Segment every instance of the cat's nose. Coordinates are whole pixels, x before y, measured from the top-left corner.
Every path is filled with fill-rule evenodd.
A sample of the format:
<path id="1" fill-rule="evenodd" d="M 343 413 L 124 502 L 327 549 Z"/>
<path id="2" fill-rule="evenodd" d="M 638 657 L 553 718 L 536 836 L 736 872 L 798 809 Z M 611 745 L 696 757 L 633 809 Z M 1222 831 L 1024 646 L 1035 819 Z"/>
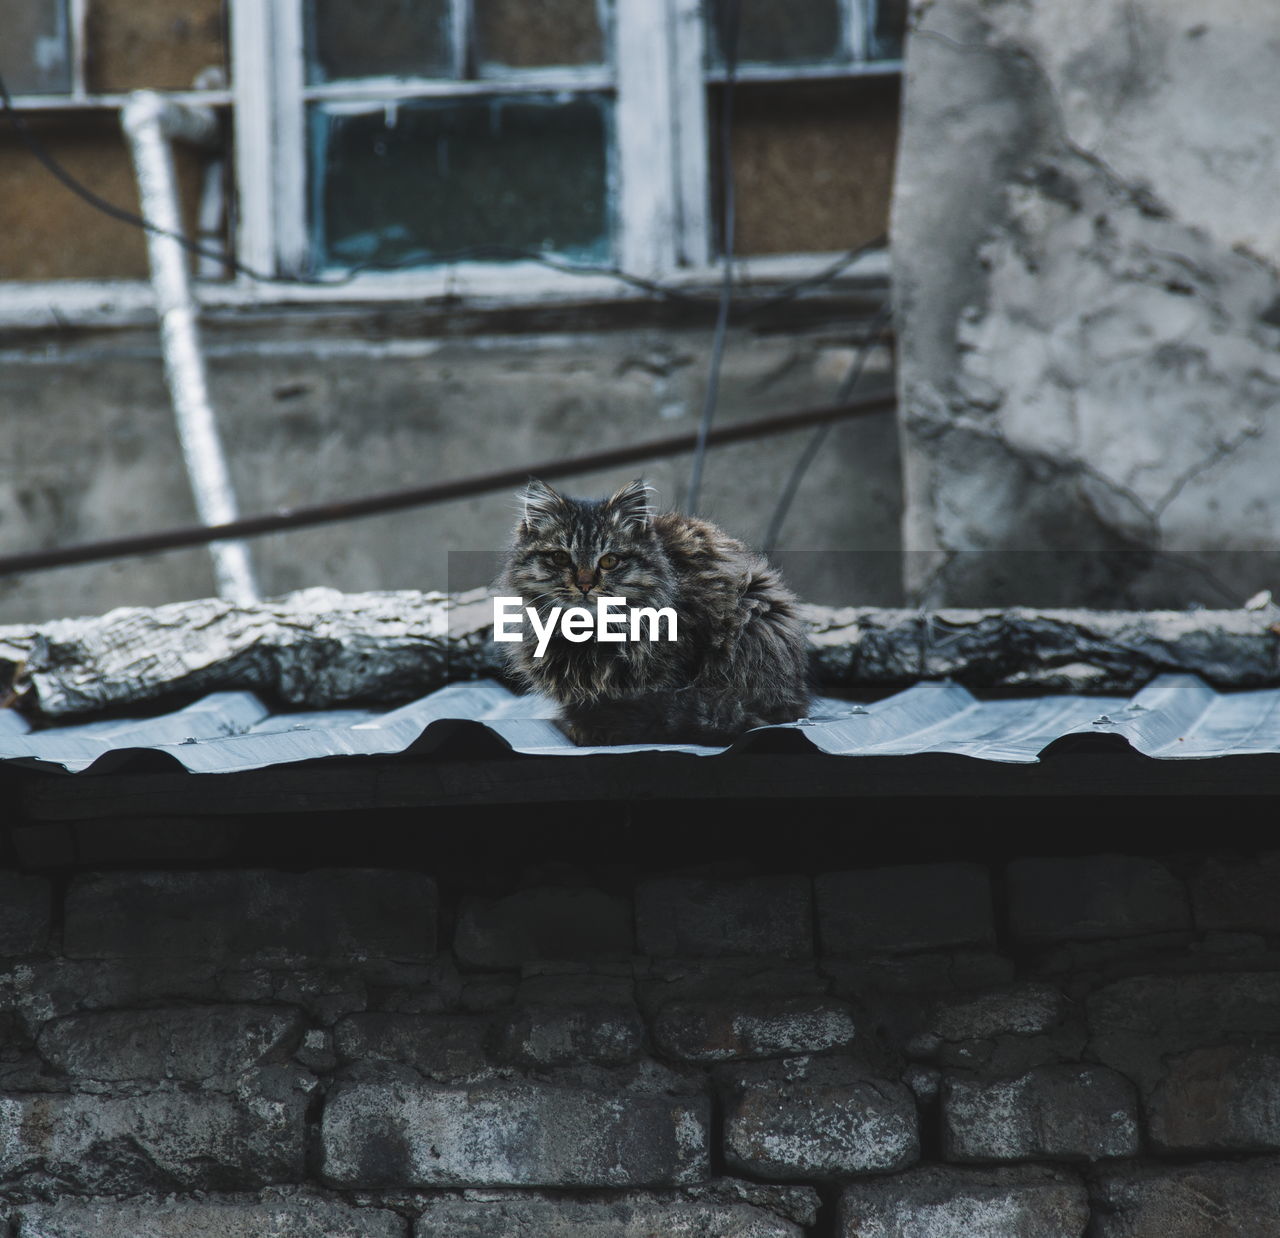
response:
<path id="1" fill-rule="evenodd" d="M 576 574 L 576 583 L 580 590 L 585 594 L 592 588 L 595 583 L 595 573 L 590 569 L 579 569 Z"/>

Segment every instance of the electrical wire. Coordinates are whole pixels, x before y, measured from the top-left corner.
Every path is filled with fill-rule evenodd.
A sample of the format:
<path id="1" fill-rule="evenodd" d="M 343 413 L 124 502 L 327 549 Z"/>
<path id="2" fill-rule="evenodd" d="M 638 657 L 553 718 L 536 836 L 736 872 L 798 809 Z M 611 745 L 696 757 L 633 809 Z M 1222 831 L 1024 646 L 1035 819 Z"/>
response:
<path id="1" fill-rule="evenodd" d="M 722 88 L 720 126 L 717 158 L 722 200 L 722 280 L 706 388 L 684 507 L 689 514 L 697 514 L 709 432 L 714 418 L 719 396 L 719 384 L 732 301 L 736 214 L 735 191 L 731 146 L 739 32 L 740 0 L 718 0 L 716 11 L 719 43 L 725 66 L 725 76 Z"/>
<path id="2" fill-rule="evenodd" d="M 867 253 L 888 247 L 888 233 L 883 233 L 847 251 L 822 270 L 783 287 L 740 310 L 740 319 L 748 319 L 760 312 L 791 300 L 811 288 L 816 288 L 832 281 Z"/>
<path id="3" fill-rule="evenodd" d="M 804 476 L 825 443 L 833 423 L 826 423 L 816 428 L 792 469 L 771 519 L 763 540 L 763 550 L 766 555 L 771 554 L 776 548 L 782 528 Z M 872 351 L 879 344 L 891 321 L 892 310 L 887 306 L 877 316 L 870 331 L 841 382 L 834 401 L 837 406 L 848 402 L 861 378 Z"/>

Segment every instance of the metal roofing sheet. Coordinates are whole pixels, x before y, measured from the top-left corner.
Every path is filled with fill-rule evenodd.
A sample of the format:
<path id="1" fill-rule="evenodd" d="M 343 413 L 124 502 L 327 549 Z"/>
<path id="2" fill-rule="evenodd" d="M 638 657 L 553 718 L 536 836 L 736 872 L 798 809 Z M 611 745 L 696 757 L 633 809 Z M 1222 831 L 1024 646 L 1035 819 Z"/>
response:
<path id="1" fill-rule="evenodd" d="M 1132 697 L 1059 696 L 982 701 L 952 682 L 925 682 L 866 706 L 832 698 L 816 698 L 810 718 L 749 732 L 729 747 L 653 744 L 597 748 L 573 746 L 553 721 L 554 705 L 543 697 L 515 695 L 494 680 L 453 684 L 386 713 L 353 709 L 274 715 L 250 692 L 217 692 L 167 715 L 32 730 L 14 711 L 0 710 L 0 761 L 75 772 L 110 770 L 141 751 L 164 754 L 192 773 L 225 773 L 327 758 L 430 752 L 458 734 L 460 728 L 479 725 L 516 753 L 573 756 L 659 750 L 705 755 L 748 750 L 769 732 L 795 732 L 816 751 L 838 756 L 903 756 L 946 753 L 1004 763 L 1033 764 L 1052 743 L 1070 735 L 1115 735 L 1144 755 L 1164 760 L 1280 753 L 1280 689 L 1219 694 L 1194 675 L 1163 675 Z"/>

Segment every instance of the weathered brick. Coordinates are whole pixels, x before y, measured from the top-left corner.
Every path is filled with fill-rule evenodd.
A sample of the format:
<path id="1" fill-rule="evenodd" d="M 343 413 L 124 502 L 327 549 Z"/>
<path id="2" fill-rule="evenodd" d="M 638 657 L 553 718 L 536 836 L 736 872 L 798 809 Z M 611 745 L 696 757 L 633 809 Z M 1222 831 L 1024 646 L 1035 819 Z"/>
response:
<path id="1" fill-rule="evenodd" d="M 824 1052 L 849 1047 L 857 1037 L 853 1012 L 847 1003 L 825 998 L 796 997 L 775 999 L 751 998 L 736 1002 L 672 1002 L 663 1008 L 655 1022 L 654 1037 L 659 1047 L 668 1055 L 688 1061 L 705 1062 L 760 1059 Z"/>
<path id="2" fill-rule="evenodd" d="M 11 956 L 44 951 L 48 946 L 51 917 L 51 895 L 49 882 L 41 877 L 10 871 L 0 871 L 0 956 Z"/>
<path id="3" fill-rule="evenodd" d="M 1107 854 L 1076 858 L 1029 858 L 1013 861 L 1008 868 L 1011 929 L 1018 940 L 1036 944 L 1082 939 L 1137 936 L 1190 929 L 1190 911 L 1183 883 L 1156 860 Z"/>
<path id="4" fill-rule="evenodd" d="M 681 1238 L 803 1238 L 804 1230 L 795 1223 L 747 1203 L 717 1203 L 635 1194 L 600 1202 L 514 1198 L 479 1201 L 448 1199 L 430 1203 L 415 1223 L 413 1238 L 560 1238 L 652 1238 L 656 1235 L 677 1235 Z"/>
<path id="5" fill-rule="evenodd" d="M 1280 972 L 1245 972 L 1215 975 L 1198 974 L 1132 977 L 1109 984 L 1091 994 L 1085 1002 L 1092 1047 L 1098 1059 L 1134 1080 L 1145 1092 L 1153 1088 L 1164 1074 L 1166 1057 L 1192 1049 L 1230 1042 L 1232 1038 L 1251 1042 L 1262 1036 L 1280 1038 Z"/>
<path id="6" fill-rule="evenodd" d="M 831 1179 L 854 1174 L 896 1171 L 919 1160 L 917 1113 L 913 1096 L 902 1084 L 873 1076 L 847 1061 L 817 1058 L 762 1064 L 741 1068 L 726 1078 L 724 1142 L 727 1163 L 735 1169 L 766 1178 L 790 1179 L 801 1178 Z"/>
<path id="7" fill-rule="evenodd" d="M 644 1039 L 644 1025 L 635 1006 L 605 1005 L 580 1007 L 538 1004 L 524 1006 L 513 1012 L 499 1025 L 498 1052 L 505 1059 L 527 1065 L 551 1066 L 579 1062 L 588 1062 L 606 1065 L 630 1062 L 639 1055 Z"/>
<path id="8" fill-rule="evenodd" d="M 994 939 L 990 883 L 986 870 L 976 864 L 950 863 L 901 866 L 823 874 L 814 881 L 821 947 L 824 953 L 906 952 L 956 946 L 990 944 Z"/>
<path id="9" fill-rule="evenodd" d="M 1068 1016 L 1067 1000 L 1059 990 L 1043 984 L 1026 984 L 1016 987 L 940 1001 L 922 1030 L 909 1038 L 906 1048 L 911 1057 L 931 1058 L 943 1066 L 971 1071 L 980 1070 L 986 1078 L 1011 1078 L 1035 1067 L 1055 1062 L 1077 1060 L 1088 1038 L 1082 1019 Z"/>
<path id="10" fill-rule="evenodd" d="M 1120 1169 L 1099 1175 L 1094 1186 L 1099 1206 L 1095 1211 L 1093 1238 L 1262 1238 L 1276 1233 L 1280 1209 L 1280 1160 L 1270 1158 L 1236 1162 Z"/>
<path id="11" fill-rule="evenodd" d="M 1169 1059 L 1164 1079 L 1154 1090 L 1148 1102 L 1148 1123 L 1152 1143 L 1163 1150 L 1181 1152 L 1280 1150 L 1280 1050 L 1237 1045 L 1198 1049 Z"/>
<path id="12" fill-rule="evenodd" d="M 1034 1035 L 1046 1033 L 1061 1021 L 1067 1004 L 1061 991 L 1046 984 L 1030 983 L 1011 988 L 948 1000 L 938 1004 L 931 1021 L 930 1032 L 940 1040 L 955 1041 L 992 1038 L 1003 1035 Z"/>
<path id="13" fill-rule="evenodd" d="M 341 1083 L 327 1099 L 322 1119 L 323 1177 L 339 1187 L 481 1186 L 642 1186 L 702 1181 L 708 1174 L 708 1108 L 704 1100 L 601 1092 L 552 1084 L 519 1083 L 450 1087 L 390 1075 L 387 1079 Z"/>
<path id="14" fill-rule="evenodd" d="M 837 1238 L 1082 1238 L 1089 1221 L 1088 1197 L 1080 1182 L 1066 1173 L 1028 1166 L 963 1170 L 934 1168 L 918 1169 L 890 1178 L 851 1185 L 842 1193 Z"/>
<path id="15" fill-rule="evenodd" d="M 657 956 L 724 957 L 736 955 L 803 955 L 813 953 L 810 879 L 802 876 L 779 875 L 731 879 L 693 878 L 663 878 L 642 882 L 637 891 L 636 908 L 639 949 L 644 953 Z"/>
<path id="16" fill-rule="evenodd" d="M 453 945 L 460 961 L 477 967 L 514 968 L 538 960 L 578 960 L 631 955 L 633 948 L 632 910 L 628 900 L 596 889 L 569 887 L 543 887 L 521 891 L 501 899 L 469 898 L 463 901 Z"/>
<path id="17" fill-rule="evenodd" d="M 149 960 L 178 957 L 245 963 L 252 960 L 286 963 L 302 960 L 341 966 L 376 956 L 421 962 L 435 950 L 436 892 L 432 879 L 410 872 L 353 869 L 287 873 L 257 870 L 211 871 L 109 872 L 74 877 L 66 897 L 64 937 L 66 953 L 73 958 Z"/>
<path id="18" fill-rule="evenodd" d="M 453 1080 L 481 1074 L 490 1068 L 487 1049 L 492 1032 L 492 1022 L 484 1016 L 381 1013 L 361 1013 L 347 1016 L 334 1027 L 334 1043 L 338 1054 L 343 1061 L 377 1061 L 401 1063 L 437 1080 Z"/>
<path id="19" fill-rule="evenodd" d="M 326 1028 L 310 1028 L 304 1033 L 294 1054 L 294 1059 L 310 1070 L 317 1072 L 330 1072 L 339 1064 L 335 1048 L 333 1032 Z"/>
<path id="20" fill-rule="evenodd" d="M 11 1179 L 55 1180 L 63 1191 L 130 1194 L 148 1191 L 253 1189 L 275 1183 L 300 1182 L 304 1179 L 305 1112 L 313 1080 L 305 1072 L 270 1066 L 244 1078 L 239 1094 L 165 1091 L 125 1097 L 78 1094 L 10 1094 L 0 1096 L 0 1127 L 9 1133 L 0 1144 L 0 1177 Z"/>
<path id="21" fill-rule="evenodd" d="M 1206 930 L 1244 931 L 1273 934 L 1280 933 L 1280 852 L 1260 857 L 1244 859 L 1206 859 L 1189 883 L 1197 927 Z"/>
<path id="22" fill-rule="evenodd" d="M 143 1202 L 62 1199 L 53 1204 L 30 1204 L 16 1210 L 19 1231 L 23 1238 L 263 1238 L 276 1235 L 289 1238 L 408 1238 L 409 1222 L 394 1212 L 378 1208 L 355 1208 L 323 1198 L 298 1195 L 258 1202 L 153 1199 Z"/>
<path id="23" fill-rule="evenodd" d="M 200 1080 L 220 1075 L 243 1073 L 252 1067 L 286 1060 L 300 1041 L 305 1026 L 301 1012 L 292 1008 L 231 1005 L 86 1013 L 51 1021 L 43 1027 L 36 1041 L 41 1054 L 53 1067 L 74 1077 L 104 1081 L 177 1079 Z"/>
<path id="24" fill-rule="evenodd" d="M 1091 1065 L 1053 1065 L 1038 1067 L 1014 1079 L 989 1081 L 963 1078 L 946 1078 L 942 1090 L 944 1151 L 950 1161 L 1050 1160 L 1087 1160 L 1136 1155 L 1140 1146 L 1136 1095 L 1132 1084 L 1112 1070 Z"/>

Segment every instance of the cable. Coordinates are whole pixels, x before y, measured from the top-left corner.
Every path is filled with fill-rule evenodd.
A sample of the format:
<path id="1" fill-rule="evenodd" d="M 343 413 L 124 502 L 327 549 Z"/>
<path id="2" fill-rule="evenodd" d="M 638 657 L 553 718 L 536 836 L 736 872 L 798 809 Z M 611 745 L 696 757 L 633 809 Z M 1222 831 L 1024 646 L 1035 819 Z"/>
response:
<path id="1" fill-rule="evenodd" d="M 723 206 L 723 274 L 705 396 L 699 423 L 685 507 L 690 515 L 697 513 L 708 438 L 718 401 L 720 377 L 732 299 L 736 210 L 731 141 L 736 80 L 740 9 L 738 0 L 719 0 L 716 10 L 719 40 L 725 64 L 725 79 L 722 87 L 720 130 L 717 151 Z"/>
<path id="2" fill-rule="evenodd" d="M 761 311 L 789 301 L 812 287 L 818 287 L 833 280 L 868 252 L 888 247 L 888 233 L 883 233 L 847 251 L 823 270 L 784 286 L 746 308 L 741 314 L 742 319 L 750 318 Z"/>
<path id="3" fill-rule="evenodd" d="M 816 429 L 792 469 L 771 519 L 763 541 L 763 549 L 766 556 L 774 551 L 784 523 L 804 476 L 824 444 L 833 424 L 827 422 Z M 872 329 L 842 380 L 835 399 L 837 405 L 847 403 L 860 380 L 873 348 L 878 345 L 891 320 L 892 312 L 887 305 L 873 321 Z"/>

